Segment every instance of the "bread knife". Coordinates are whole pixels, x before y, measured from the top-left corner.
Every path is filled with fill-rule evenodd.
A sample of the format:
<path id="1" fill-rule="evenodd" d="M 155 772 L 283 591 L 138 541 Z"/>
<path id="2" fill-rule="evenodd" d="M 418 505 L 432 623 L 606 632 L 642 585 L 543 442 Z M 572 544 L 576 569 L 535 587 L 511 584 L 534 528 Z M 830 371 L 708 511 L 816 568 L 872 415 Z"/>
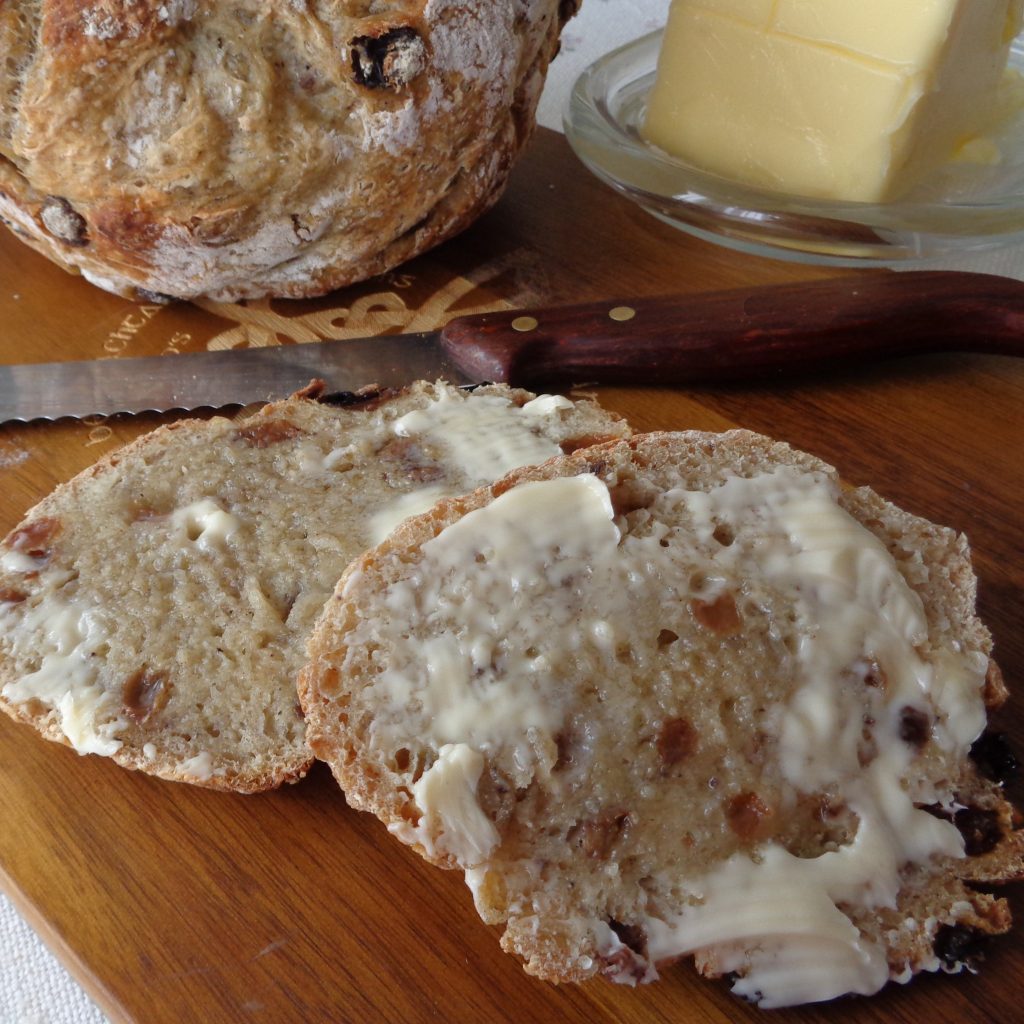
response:
<path id="1" fill-rule="evenodd" d="M 528 387 L 580 384 L 673 385 L 760 381 L 788 372 L 811 373 L 865 360 L 945 350 L 1024 355 L 1024 283 L 992 275 L 942 271 L 912 271 L 901 273 L 867 272 L 820 280 L 707 293 L 491 313 L 455 318 L 439 331 L 212 352 L 0 366 L 0 422 L 221 407 L 280 399 L 321 378 L 330 392 L 355 391 L 367 385 L 400 386 L 418 379 L 445 379 L 456 384 L 501 381 Z"/>

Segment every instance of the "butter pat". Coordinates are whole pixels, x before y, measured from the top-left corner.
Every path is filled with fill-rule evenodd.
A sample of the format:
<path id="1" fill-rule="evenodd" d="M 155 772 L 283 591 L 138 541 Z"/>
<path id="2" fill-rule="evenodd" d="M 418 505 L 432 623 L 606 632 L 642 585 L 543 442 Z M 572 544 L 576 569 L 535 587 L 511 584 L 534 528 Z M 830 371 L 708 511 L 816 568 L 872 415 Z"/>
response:
<path id="1" fill-rule="evenodd" d="M 485 861 L 501 840 L 496 829 L 477 801 L 477 788 L 484 764 L 482 755 L 465 744 L 443 745 L 435 763 L 413 786 L 413 795 L 424 815 L 418 827 L 392 826 L 390 830 L 407 842 L 419 842 L 431 856 L 449 855 L 462 867 L 469 869 Z M 432 829 L 438 832 L 436 840 L 432 837 Z"/>
<path id="2" fill-rule="evenodd" d="M 172 528 L 189 542 L 194 543 L 202 550 L 210 552 L 223 548 L 228 538 L 239 529 L 240 523 L 237 518 L 221 509 L 213 499 L 205 498 L 188 506 L 175 510 L 171 517 Z"/>
<path id="3" fill-rule="evenodd" d="M 898 197 L 989 128 L 1012 39 L 1021 30 L 1022 0 L 673 0 L 643 132 L 649 142 L 708 171 L 755 186 L 811 196 L 879 203 Z"/>

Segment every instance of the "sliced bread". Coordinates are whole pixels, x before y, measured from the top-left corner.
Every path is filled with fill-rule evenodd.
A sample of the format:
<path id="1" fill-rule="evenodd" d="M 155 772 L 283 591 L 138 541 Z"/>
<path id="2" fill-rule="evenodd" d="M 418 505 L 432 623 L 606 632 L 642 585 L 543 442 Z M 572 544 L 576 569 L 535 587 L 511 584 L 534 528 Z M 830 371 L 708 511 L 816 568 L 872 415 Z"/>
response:
<path id="1" fill-rule="evenodd" d="M 299 687 L 311 747 L 330 764 L 351 805 L 376 813 L 392 833 L 437 865 L 463 869 L 483 920 L 505 926 L 502 944 L 544 980 L 577 982 L 599 974 L 629 984 L 654 980 L 663 964 L 690 956 L 704 975 L 730 975 L 735 992 L 768 1007 L 870 992 L 924 970 L 958 970 L 971 961 L 977 938 L 1010 927 L 1006 902 L 971 886 L 1024 876 L 1024 840 L 997 780 L 988 779 L 970 757 L 992 707 L 1005 697 L 986 629 L 975 616 L 975 582 L 965 538 L 900 510 L 866 489 L 844 490 L 834 470 L 817 459 L 750 432 L 651 434 L 593 448 L 522 471 L 408 521 L 348 569 L 314 632 Z"/>
<path id="2" fill-rule="evenodd" d="M 182 421 L 154 431 L 82 473 L 38 504 L 0 546 L 0 707 L 47 737 L 166 778 L 244 792 L 265 789 L 303 776 L 312 761 L 294 688 L 308 633 L 346 565 L 408 513 L 428 507 L 442 494 L 462 493 L 519 465 L 627 432 L 626 425 L 593 404 L 492 386 L 466 391 L 443 384 L 419 383 L 405 390 L 323 398 L 320 386 L 240 420 Z"/>

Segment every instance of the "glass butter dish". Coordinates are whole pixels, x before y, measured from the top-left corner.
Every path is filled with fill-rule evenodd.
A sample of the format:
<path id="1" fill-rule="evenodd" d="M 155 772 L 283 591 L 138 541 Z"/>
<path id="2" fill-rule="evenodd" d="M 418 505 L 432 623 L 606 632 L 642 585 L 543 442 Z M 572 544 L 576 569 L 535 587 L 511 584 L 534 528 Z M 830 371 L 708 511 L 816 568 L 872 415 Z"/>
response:
<path id="1" fill-rule="evenodd" d="M 666 153 L 646 141 L 640 134 L 648 95 L 654 83 L 662 37 L 660 30 L 600 58 L 577 79 L 565 115 L 565 133 L 576 154 L 594 174 L 656 217 L 688 233 L 745 252 L 810 263 L 841 266 L 910 265 L 1024 243 L 1024 103 L 993 138 L 1002 157 L 993 163 L 952 162 L 901 200 L 879 204 L 827 200 L 763 190 L 706 172 Z M 1008 66 L 1014 72 L 1024 71 L 1024 35 L 1012 45 Z"/>

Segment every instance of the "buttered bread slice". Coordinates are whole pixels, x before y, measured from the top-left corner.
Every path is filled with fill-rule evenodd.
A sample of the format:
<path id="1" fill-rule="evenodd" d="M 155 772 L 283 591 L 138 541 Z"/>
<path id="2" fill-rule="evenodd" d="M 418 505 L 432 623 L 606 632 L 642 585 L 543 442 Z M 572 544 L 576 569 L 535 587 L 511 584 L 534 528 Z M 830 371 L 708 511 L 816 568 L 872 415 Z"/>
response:
<path id="1" fill-rule="evenodd" d="M 303 776 L 312 760 L 294 687 L 307 635 L 345 566 L 410 513 L 430 507 L 441 495 L 465 492 L 518 466 L 628 432 L 626 425 L 593 404 L 492 386 L 468 392 L 445 385 L 421 383 L 403 391 L 318 400 L 318 388 L 239 420 L 183 421 L 154 431 L 60 487 L 31 511 L 0 547 L 0 707 L 47 737 L 154 774 L 223 789 L 257 791 Z"/>
<path id="2" fill-rule="evenodd" d="M 971 961 L 978 938 L 1010 927 L 1006 902 L 971 887 L 1024 875 L 1024 832 L 1015 832 L 986 738 L 986 709 L 1005 697 L 986 629 L 974 615 L 975 583 L 965 539 L 891 506 L 868 489 L 843 490 L 834 470 L 810 456 L 748 432 L 656 434 L 604 445 L 518 472 L 408 522 L 348 568 L 314 633 L 299 688 L 311 746 L 331 766 L 352 805 L 377 813 L 393 834 L 438 865 L 463 869 L 482 919 L 505 927 L 502 943 L 542 979 L 580 981 L 599 974 L 629 984 L 654 980 L 665 963 L 692 956 L 702 974 L 731 976 L 735 992 L 768 1007 L 870 993 L 923 970 L 958 970 Z"/>

